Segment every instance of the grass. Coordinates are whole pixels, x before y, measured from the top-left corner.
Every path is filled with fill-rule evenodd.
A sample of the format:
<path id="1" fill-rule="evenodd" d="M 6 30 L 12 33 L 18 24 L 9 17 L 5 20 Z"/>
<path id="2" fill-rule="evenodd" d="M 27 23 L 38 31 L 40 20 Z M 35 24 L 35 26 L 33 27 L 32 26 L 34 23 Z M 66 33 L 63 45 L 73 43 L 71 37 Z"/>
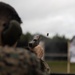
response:
<path id="1" fill-rule="evenodd" d="M 51 69 L 51 73 L 67 73 L 67 61 L 47 61 L 47 62 L 49 65 Z M 70 73 L 75 73 L 75 63 L 70 63 Z"/>

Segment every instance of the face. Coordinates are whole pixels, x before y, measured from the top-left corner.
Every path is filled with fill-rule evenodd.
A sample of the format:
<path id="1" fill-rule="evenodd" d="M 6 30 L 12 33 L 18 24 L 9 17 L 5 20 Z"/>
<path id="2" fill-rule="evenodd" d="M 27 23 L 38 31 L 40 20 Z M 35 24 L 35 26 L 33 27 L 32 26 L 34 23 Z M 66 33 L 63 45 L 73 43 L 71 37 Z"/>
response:
<path id="1" fill-rule="evenodd" d="M 4 28 L 4 24 L 8 22 L 8 20 L 6 16 L 2 16 L 2 18 L 0 15 L 0 35 L 1 33 Z"/>
<path id="2" fill-rule="evenodd" d="M 0 46 L 2 44 L 1 39 L 1 34 L 4 28 L 4 24 L 8 22 L 8 18 L 5 16 L 0 15 Z"/>

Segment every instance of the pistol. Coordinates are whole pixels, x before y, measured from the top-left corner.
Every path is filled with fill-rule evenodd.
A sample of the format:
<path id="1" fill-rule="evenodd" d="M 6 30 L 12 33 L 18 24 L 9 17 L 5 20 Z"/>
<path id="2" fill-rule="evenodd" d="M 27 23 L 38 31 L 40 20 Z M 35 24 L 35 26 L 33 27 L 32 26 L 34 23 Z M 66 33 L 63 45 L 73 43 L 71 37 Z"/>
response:
<path id="1" fill-rule="evenodd" d="M 31 41 L 30 41 L 28 45 L 30 48 L 34 48 L 35 47 L 39 44 L 40 40 L 40 35 L 35 35 Z"/>

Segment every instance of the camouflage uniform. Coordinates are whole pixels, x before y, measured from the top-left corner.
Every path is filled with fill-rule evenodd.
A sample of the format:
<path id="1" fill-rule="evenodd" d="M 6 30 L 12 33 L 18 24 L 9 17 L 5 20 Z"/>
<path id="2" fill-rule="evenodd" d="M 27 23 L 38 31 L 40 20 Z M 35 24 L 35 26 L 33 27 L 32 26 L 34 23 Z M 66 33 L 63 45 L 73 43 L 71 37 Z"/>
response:
<path id="1" fill-rule="evenodd" d="M 22 48 L 18 48 L 4 47 L 5 48 L 1 47 L 0 48 L 0 75 L 47 75 L 45 73 L 40 70 L 40 65 L 39 61 L 36 57 L 35 55 L 28 51 Z"/>

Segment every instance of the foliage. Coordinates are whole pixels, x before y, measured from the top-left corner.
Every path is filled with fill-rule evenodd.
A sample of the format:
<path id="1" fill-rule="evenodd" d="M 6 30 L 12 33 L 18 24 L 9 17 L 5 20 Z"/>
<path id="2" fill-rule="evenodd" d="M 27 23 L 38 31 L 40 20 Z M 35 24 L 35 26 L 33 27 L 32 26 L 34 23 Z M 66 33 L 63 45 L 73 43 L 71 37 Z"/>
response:
<path id="1" fill-rule="evenodd" d="M 63 53 L 63 54 L 67 53 L 68 48 L 67 50 L 67 45 L 68 39 L 64 37 L 66 36 L 59 36 L 57 33 L 54 37 L 53 35 L 53 38 L 47 37 L 41 34 L 37 34 L 40 35 L 41 39 L 40 37 L 40 41 L 43 41 L 45 44 L 45 52 L 48 53 Z M 27 48 L 28 46 L 28 42 L 33 39 L 34 34 L 33 36 L 31 33 L 27 32 L 26 34 L 22 34 L 22 35 L 19 41 L 18 42 L 17 46 Z M 36 35 L 36 34 L 35 33 L 35 35 Z M 55 59 L 55 58 L 54 57 L 54 59 Z M 59 59 L 59 58 L 58 57 L 58 59 Z M 65 58 L 64 59 L 65 61 Z"/>
<path id="2" fill-rule="evenodd" d="M 47 62 L 49 65 L 51 69 L 51 73 L 67 73 L 67 61 L 47 61 Z M 75 73 L 75 63 L 70 63 L 70 73 Z"/>

